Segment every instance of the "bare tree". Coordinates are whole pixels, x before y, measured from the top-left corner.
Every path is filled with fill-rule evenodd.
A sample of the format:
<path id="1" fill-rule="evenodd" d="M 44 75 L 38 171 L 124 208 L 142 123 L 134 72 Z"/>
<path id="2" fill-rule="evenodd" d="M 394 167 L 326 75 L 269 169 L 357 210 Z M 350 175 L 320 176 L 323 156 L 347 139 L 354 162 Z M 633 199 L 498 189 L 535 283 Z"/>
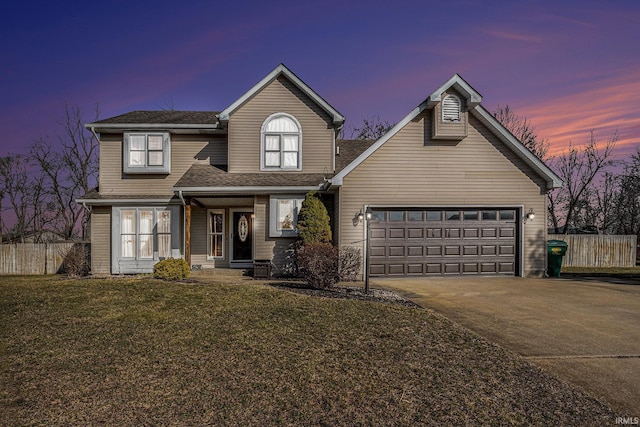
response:
<path id="1" fill-rule="evenodd" d="M 539 138 L 531 121 L 524 117 L 517 115 L 507 104 L 503 107 L 499 105 L 497 109 L 493 113 L 494 117 L 526 147 L 535 155 L 542 160 L 546 159 L 550 144 L 550 140 Z"/>
<path id="2" fill-rule="evenodd" d="M 614 195 L 612 204 L 615 215 L 610 226 L 613 232 L 617 234 L 640 234 L 640 147 L 638 147 L 635 153 L 631 156 L 630 161 L 625 164 L 623 172 L 617 176 L 618 191 Z"/>
<path id="3" fill-rule="evenodd" d="M 31 210 L 29 208 L 29 192 L 30 188 L 28 171 L 29 167 L 28 159 L 24 156 L 20 155 L 10 155 L 5 157 L 0 158 L 0 180 L 3 186 L 2 191 L 3 195 L 8 199 L 9 207 L 13 212 L 15 217 L 15 224 L 12 230 L 7 229 L 3 231 L 12 233 L 23 242 L 26 234 L 32 224 Z"/>
<path id="4" fill-rule="evenodd" d="M 365 118 L 361 125 L 352 127 L 348 131 L 344 130 L 344 138 L 347 139 L 372 140 L 377 140 L 385 134 L 395 125 L 387 121 L 383 121 L 378 115 Z"/>
<path id="5" fill-rule="evenodd" d="M 593 129 L 589 140 L 582 148 L 570 145 L 567 150 L 551 161 L 552 166 L 566 185 L 549 194 L 549 214 L 552 225 L 557 228 L 560 222 L 564 224 L 560 227 L 566 234 L 569 226 L 592 225 L 586 222 L 594 219 L 594 213 L 589 211 L 593 205 L 597 203 L 594 199 L 597 190 L 596 185 L 598 177 L 610 166 L 614 164 L 612 153 L 619 138 L 616 130 L 602 148 L 598 147 Z"/>
<path id="6" fill-rule="evenodd" d="M 85 121 L 78 106 L 71 106 L 65 105 L 65 116 L 60 124 L 64 133 L 57 136 L 57 145 L 51 145 L 48 140 L 42 138 L 32 145 L 30 152 L 31 157 L 44 176 L 44 184 L 49 201 L 47 211 L 53 214 L 52 222 L 54 230 L 62 234 L 67 238 L 73 237 L 79 224 L 81 226 L 82 236 L 86 236 L 86 230 L 89 218 L 83 207 L 76 204 L 75 200 L 92 189 L 97 181 L 98 169 L 98 143 L 93 134 L 84 127 Z M 95 120 L 98 116 L 98 110 L 96 106 Z"/>

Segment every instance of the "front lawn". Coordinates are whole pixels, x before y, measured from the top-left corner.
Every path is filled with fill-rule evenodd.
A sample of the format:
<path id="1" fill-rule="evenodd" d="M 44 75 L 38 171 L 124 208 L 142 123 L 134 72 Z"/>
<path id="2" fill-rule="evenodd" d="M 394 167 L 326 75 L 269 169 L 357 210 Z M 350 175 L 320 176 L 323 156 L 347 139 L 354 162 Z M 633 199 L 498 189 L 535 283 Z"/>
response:
<path id="1" fill-rule="evenodd" d="M 70 280 L 47 277 L 0 277 L 1 370 L 0 425 L 325 425 L 330 426 L 387 425 L 612 425 L 616 415 L 607 407 L 534 366 L 441 317 L 426 310 L 373 302 L 317 298 L 257 284 L 227 285 L 195 283 L 173 283 L 137 278 Z"/>

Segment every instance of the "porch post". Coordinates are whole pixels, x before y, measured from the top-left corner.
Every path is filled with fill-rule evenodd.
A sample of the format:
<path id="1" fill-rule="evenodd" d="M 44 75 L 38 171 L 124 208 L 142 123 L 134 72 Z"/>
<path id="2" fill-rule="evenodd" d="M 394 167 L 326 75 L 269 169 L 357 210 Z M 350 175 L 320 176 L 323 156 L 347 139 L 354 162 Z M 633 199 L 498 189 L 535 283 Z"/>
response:
<path id="1" fill-rule="evenodd" d="M 191 208 L 190 201 L 188 198 L 185 207 L 185 259 L 191 267 Z"/>

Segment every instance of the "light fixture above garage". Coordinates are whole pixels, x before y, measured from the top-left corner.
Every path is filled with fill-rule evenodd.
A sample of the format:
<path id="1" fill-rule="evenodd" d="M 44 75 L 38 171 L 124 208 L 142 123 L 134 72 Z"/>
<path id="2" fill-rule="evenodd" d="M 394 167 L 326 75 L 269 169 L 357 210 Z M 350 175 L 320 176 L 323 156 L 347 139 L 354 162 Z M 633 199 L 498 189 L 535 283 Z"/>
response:
<path id="1" fill-rule="evenodd" d="M 528 212 L 524 215 L 523 220 L 524 224 L 525 223 L 528 221 L 533 221 L 535 217 L 535 213 L 533 209 L 534 208 L 530 208 Z"/>
<path id="2" fill-rule="evenodd" d="M 367 207 L 367 209 L 364 213 L 362 209 L 357 213 L 354 219 L 359 223 L 363 221 L 366 217 L 367 220 L 370 220 L 372 216 L 371 212 Z"/>

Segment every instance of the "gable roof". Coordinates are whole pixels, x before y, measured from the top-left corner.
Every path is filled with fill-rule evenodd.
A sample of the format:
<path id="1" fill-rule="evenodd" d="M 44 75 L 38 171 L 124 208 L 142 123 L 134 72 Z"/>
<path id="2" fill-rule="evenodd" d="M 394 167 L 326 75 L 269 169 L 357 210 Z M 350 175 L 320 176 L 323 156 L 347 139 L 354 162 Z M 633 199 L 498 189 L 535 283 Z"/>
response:
<path id="1" fill-rule="evenodd" d="M 228 107 L 218 114 L 218 119 L 222 122 L 228 121 L 231 114 L 247 101 L 278 77 L 283 75 L 303 92 L 328 114 L 332 118 L 334 126 L 341 126 L 345 120 L 344 116 L 334 108 L 283 64 L 280 64 L 272 71 Z"/>
<path id="2" fill-rule="evenodd" d="M 347 175 L 402 129 L 406 125 L 426 109 L 432 109 L 441 99 L 441 94 L 450 88 L 454 88 L 466 98 L 469 112 L 477 118 L 505 144 L 511 150 L 545 180 L 547 189 L 557 188 L 563 185 L 562 180 L 542 161 L 531 152 L 480 104 L 482 96 L 457 74 L 455 74 L 437 89 L 424 101 L 394 126 L 390 130 L 333 177 L 330 181 L 331 185 L 340 186 L 345 176 Z"/>

